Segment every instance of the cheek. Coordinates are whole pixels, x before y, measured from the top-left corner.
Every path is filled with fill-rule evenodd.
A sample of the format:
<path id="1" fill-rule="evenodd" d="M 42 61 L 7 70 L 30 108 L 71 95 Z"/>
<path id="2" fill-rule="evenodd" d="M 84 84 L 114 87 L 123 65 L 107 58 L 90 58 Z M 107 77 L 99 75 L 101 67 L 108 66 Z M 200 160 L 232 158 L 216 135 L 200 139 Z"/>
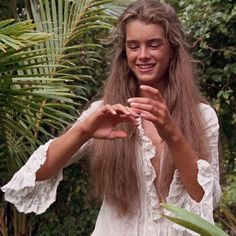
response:
<path id="1" fill-rule="evenodd" d="M 133 66 L 135 62 L 135 58 L 136 58 L 134 54 L 132 53 L 126 53 L 127 58 L 127 62 L 130 68 L 131 66 L 132 68 L 132 64 Z"/>
<path id="2" fill-rule="evenodd" d="M 166 58 L 169 58 L 169 52 L 170 51 L 166 50 L 160 49 L 162 50 L 157 50 L 152 53 L 153 57 L 154 57 L 160 60 L 166 60 Z"/>
<path id="3" fill-rule="evenodd" d="M 156 56 L 157 60 L 163 64 L 164 65 L 168 65 L 170 61 L 171 57 L 170 53 L 167 51 L 163 53 L 160 53 L 160 54 Z"/>

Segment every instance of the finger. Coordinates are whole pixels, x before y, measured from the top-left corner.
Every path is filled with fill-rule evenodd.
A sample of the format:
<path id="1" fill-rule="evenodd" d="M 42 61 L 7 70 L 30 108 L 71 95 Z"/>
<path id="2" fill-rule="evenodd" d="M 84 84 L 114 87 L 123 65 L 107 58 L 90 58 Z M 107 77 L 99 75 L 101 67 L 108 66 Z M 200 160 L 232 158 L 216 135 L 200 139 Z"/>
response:
<path id="1" fill-rule="evenodd" d="M 102 108 L 102 112 L 104 113 L 108 112 L 114 115 L 117 115 L 119 113 L 124 113 L 122 114 L 130 115 L 129 109 L 128 111 L 127 108 L 120 104 L 113 105 L 107 104 Z"/>
<path id="2" fill-rule="evenodd" d="M 104 113 L 108 112 L 114 115 L 118 114 L 117 113 L 113 107 L 109 104 L 106 104 L 106 105 L 102 107 L 101 111 Z"/>
<path id="3" fill-rule="evenodd" d="M 118 122 L 119 123 L 128 123 L 132 125 L 133 127 L 137 127 L 138 125 L 138 121 L 136 119 L 131 116 L 121 116 Z"/>
<path id="4" fill-rule="evenodd" d="M 152 99 L 148 98 L 140 97 L 132 97 L 134 98 L 130 98 L 127 100 L 130 105 L 131 102 L 135 102 L 146 103 L 150 104 L 150 103 Z"/>
<path id="5" fill-rule="evenodd" d="M 150 86 L 145 85 L 141 85 L 140 88 L 140 89 L 153 95 L 160 101 L 163 102 L 165 102 L 159 90 Z"/>
<path id="6" fill-rule="evenodd" d="M 126 115 L 132 115 L 132 116 L 137 118 L 138 116 L 138 114 L 137 114 L 133 111 L 127 106 L 124 106 L 120 104 L 116 104 L 112 106 L 109 104 L 107 104 L 100 110 L 104 113 L 108 112 L 114 115 L 117 115 L 118 113 L 122 113 Z"/>
<path id="7" fill-rule="evenodd" d="M 136 112 L 135 113 L 139 114 L 138 115 L 139 118 L 140 116 L 140 115 L 142 111 L 142 110 L 134 108 L 135 107 L 131 107 L 132 110 Z"/>
<path id="8" fill-rule="evenodd" d="M 152 114 L 146 111 L 142 111 L 140 115 L 141 117 L 149 121 L 154 122 L 154 123 L 159 122 L 159 118 L 156 116 L 155 116 Z"/>
<path id="9" fill-rule="evenodd" d="M 112 106 L 115 111 L 118 112 L 128 115 L 131 115 L 130 111 L 127 109 L 128 108 L 120 104 L 116 104 Z"/>
<path id="10" fill-rule="evenodd" d="M 159 109 L 161 109 L 161 108 L 163 105 L 164 104 L 159 102 L 161 101 L 157 101 L 149 98 L 137 97 L 133 97 L 135 98 L 131 98 L 127 100 L 129 104 L 134 103 L 146 104 L 151 105 Z"/>
<path id="11" fill-rule="evenodd" d="M 136 108 L 131 108 L 134 109 L 137 114 L 140 114 L 138 115 L 150 121 L 155 122 L 159 122 L 160 118 L 159 120 L 159 116 L 156 116 L 147 111 Z"/>
<path id="12" fill-rule="evenodd" d="M 138 118 L 139 116 L 134 110 L 127 106 L 126 105 L 126 109 L 130 112 L 133 117 Z"/>
<path id="13" fill-rule="evenodd" d="M 131 103 L 130 106 L 133 108 L 137 109 L 142 112 L 143 111 L 147 111 L 154 115 L 155 116 L 159 115 L 158 114 L 158 108 L 157 110 L 154 106 L 147 104 L 137 103 L 133 102 L 135 103 Z"/>

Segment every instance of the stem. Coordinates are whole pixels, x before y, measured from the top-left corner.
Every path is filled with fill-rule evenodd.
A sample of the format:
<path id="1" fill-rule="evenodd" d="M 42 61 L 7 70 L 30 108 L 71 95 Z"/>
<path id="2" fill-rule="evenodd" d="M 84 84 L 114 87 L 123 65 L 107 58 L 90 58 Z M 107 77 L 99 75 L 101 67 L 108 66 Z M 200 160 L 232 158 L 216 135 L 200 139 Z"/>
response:
<path id="1" fill-rule="evenodd" d="M 10 0 L 11 9 L 13 13 L 15 19 L 18 21 L 20 20 L 18 15 L 17 8 L 16 0 Z"/>

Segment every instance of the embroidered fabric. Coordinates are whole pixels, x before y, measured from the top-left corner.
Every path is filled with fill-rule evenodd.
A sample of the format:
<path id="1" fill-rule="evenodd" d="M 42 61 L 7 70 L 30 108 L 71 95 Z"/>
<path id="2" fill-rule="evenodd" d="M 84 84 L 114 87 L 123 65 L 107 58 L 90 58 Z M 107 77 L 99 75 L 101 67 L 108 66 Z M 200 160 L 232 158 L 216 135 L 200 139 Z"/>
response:
<path id="1" fill-rule="evenodd" d="M 186 191 L 181 181 L 178 171 L 176 170 L 174 174 L 173 181 L 171 184 L 168 199 L 167 197 L 167 202 L 183 208 L 189 211 L 197 214 L 212 223 L 214 223 L 213 214 L 211 214 L 213 211 L 214 199 L 213 197 L 214 193 L 220 192 L 220 189 L 214 189 L 220 186 L 215 182 L 213 170 L 208 162 L 203 160 L 198 160 L 198 181 L 200 185 L 201 185 L 205 192 L 204 196 L 200 202 L 196 202 L 196 201 L 192 199 Z M 173 223 L 173 228 L 178 232 L 186 232 L 190 235 L 199 235 L 183 227 Z"/>
<path id="2" fill-rule="evenodd" d="M 200 106 L 206 125 L 206 135 L 210 138 L 211 164 L 203 160 L 198 160 L 198 181 L 205 192 L 203 199 L 199 202 L 194 201 L 187 193 L 180 179 L 178 171 L 176 170 L 171 184 L 167 202 L 183 208 L 197 214 L 211 222 L 214 222 L 213 217 L 213 208 L 219 200 L 220 192 L 218 166 L 218 122 L 215 112 L 207 105 L 201 104 Z M 62 170 L 55 176 L 45 181 L 35 182 L 35 173 L 46 160 L 47 150 L 49 145 L 52 140 L 38 148 L 32 155 L 24 166 L 15 174 L 10 182 L 1 188 L 5 194 L 5 199 L 14 204 L 19 211 L 24 213 L 35 212 L 37 215 L 43 213 L 55 200 L 57 187 L 62 178 Z M 140 140 L 140 149 L 142 157 L 142 165 L 138 165 L 142 168 L 144 175 L 145 194 L 139 199 L 144 202 L 147 207 L 147 212 L 142 212 L 141 207 L 139 213 L 130 218 L 130 222 L 136 222 L 135 225 L 144 232 L 141 236 L 153 236 L 170 235 L 183 236 L 187 235 L 196 236 L 197 234 L 178 225 L 171 223 L 159 216 L 163 211 L 159 206 L 158 198 L 155 187 L 154 182 L 156 175 L 154 168 L 150 160 L 155 156 L 155 148 L 149 138 L 145 135 L 140 119 L 138 129 Z M 120 236 L 119 232 L 114 232 L 114 223 L 121 226 L 123 221 L 118 217 L 109 214 L 110 210 L 108 204 L 104 203 L 99 214 L 93 236 L 106 236 L 108 232 L 112 232 L 113 236 Z M 91 106 L 77 121 L 78 123 L 97 109 L 102 104 L 101 101 Z M 133 234 L 136 230 L 130 228 L 130 223 L 128 228 L 122 228 L 122 232 L 126 232 L 126 235 L 140 235 L 140 232 Z M 112 222 L 111 225 L 106 222 Z M 76 162 L 76 158 L 72 162 Z"/>
<path id="3" fill-rule="evenodd" d="M 56 192 L 59 182 L 63 179 L 61 170 L 57 175 L 47 180 L 36 182 L 36 178 L 35 174 L 40 167 L 45 161 L 48 147 L 52 140 L 49 140 L 46 144 L 39 147 L 32 155 L 25 165 L 16 173 L 8 184 L 1 188 L 4 193 L 5 191 L 5 200 L 10 202 L 14 204 L 19 212 L 29 213 L 34 212 L 38 214 L 45 212 L 48 207 L 56 200 Z"/>
<path id="4" fill-rule="evenodd" d="M 154 183 L 154 181 L 156 177 L 156 173 L 154 168 L 151 162 L 151 159 L 155 157 L 156 151 L 155 147 L 153 145 L 151 140 L 145 135 L 144 130 L 141 123 L 141 119 L 139 117 L 138 122 L 138 132 L 142 148 L 142 153 L 144 169 L 145 177 L 145 182 L 148 199 L 150 203 L 148 206 L 149 213 L 154 221 L 158 220 L 163 212 L 159 205 L 159 202 Z"/>
<path id="5" fill-rule="evenodd" d="M 23 167 L 17 172 L 15 174 L 9 182 L 9 183 L 2 187 L 1 189 L 5 194 L 5 200 L 14 204 L 19 212 L 29 213 L 32 212 L 39 214 L 45 212 L 48 208 L 56 199 L 57 188 L 60 182 L 63 178 L 63 171 L 61 170 L 53 177 L 44 181 L 36 181 L 36 173 L 42 164 L 43 165 L 47 157 L 47 152 L 49 145 L 54 139 L 50 139 L 48 142 L 38 148 L 31 156 Z M 78 122 L 81 122 L 99 107 L 102 103 L 102 101 L 95 101 L 92 105 L 88 110 L 84 111 L 77 121 L 74 125 Z M 79 159 L 78 156 L 80 155 L 74 155 L 66 166 L 75 162 Z M 85 143 L 81 148 L 79 152 L 82 153 L 87 145 Z"/>

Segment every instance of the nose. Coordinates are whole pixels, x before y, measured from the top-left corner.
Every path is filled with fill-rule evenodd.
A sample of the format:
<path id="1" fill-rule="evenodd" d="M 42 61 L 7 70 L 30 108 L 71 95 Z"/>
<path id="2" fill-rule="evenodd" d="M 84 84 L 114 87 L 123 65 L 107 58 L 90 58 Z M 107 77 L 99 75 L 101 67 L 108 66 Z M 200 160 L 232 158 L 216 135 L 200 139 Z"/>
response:
<path id="1" fill-rule="evenodd" d="M 139 58 L 140 60 L 144 60 L 150 58 L 150 54 L 148 48 L 144 46 L 142 47 L 140 47 Z"/>

